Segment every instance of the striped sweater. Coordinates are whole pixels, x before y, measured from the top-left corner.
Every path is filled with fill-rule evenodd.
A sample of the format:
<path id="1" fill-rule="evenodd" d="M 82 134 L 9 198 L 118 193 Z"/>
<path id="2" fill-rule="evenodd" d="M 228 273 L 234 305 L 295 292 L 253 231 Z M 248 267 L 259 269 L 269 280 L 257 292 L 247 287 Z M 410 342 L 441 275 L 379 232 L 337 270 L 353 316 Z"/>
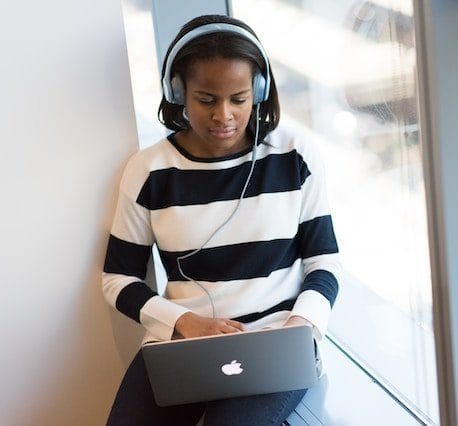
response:
<path id="1" fill-rule="evenodd" d="M 290 129 L 278 128 L 267 136 L 257 150 L 257 160 L 244 198 L 236 214 L 197 254 L 181 261 L 182 271 L 205 288 L 213 300 L 216 317 L 234 319 L 247 323 L 263 318 L 296 315 L 306 318 L 314 325 L 314 337 L 320 341 L 325 333 L 331 309 L 338 291 L 338 250 L 327 200 L 323 166 L 312 143 Z M 176 320 L 187 310 L 205 316 L 212 316 L 212 308 L 208 296 L 202 288 L 182 276 L 177 265 L 177 258 L 199 248 L 235 209 L 251 165 L 251 148 L 237 154 L 220 158 L 195 158 L 178 145 L 172 134 L 156 144 L 133 155 L 126 166 L 121 182 L 117 207 L 108 243 L 103 276 L 103 292 L 109 304 L 147 328 L 147 339 L 167 340 L 172 337 Z M 144 281 L 153 243 L 156 244 L 168 278 L 165 294 L 159 295 L 148 287 Z"/>

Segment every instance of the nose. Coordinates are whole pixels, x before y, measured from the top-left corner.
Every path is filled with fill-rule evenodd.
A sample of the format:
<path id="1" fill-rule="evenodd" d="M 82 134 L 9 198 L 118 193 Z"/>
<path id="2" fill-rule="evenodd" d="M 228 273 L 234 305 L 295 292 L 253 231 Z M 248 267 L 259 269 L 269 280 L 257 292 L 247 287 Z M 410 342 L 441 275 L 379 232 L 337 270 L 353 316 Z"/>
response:
<path id="1" fill-rule="evenodd" d="M 221 101 L 216 104 L 212 111 L 212 120 L 219 123 L 223 123 L 223 124 L 233 119 L 233 114 L 232 109 L 230 103 L 225 101 Z"/>

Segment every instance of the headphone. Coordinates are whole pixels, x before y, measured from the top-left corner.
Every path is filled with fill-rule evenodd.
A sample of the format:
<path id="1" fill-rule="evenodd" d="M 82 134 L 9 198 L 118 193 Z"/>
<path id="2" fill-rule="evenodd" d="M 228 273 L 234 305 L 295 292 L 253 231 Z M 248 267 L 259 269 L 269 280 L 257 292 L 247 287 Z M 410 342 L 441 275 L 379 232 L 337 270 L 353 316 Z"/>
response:
<path id="1" fill-rule="evenodd" d="M 223 23 L 212 23 L 203 25 L 192 30 L 187 33 L 176 42 L 166 57 L 164 75 L 162 79 L 162 87 L 164 96 L 167 102 L 180 105 L 185 105 L 185 94 L 184 83 L 180 76 L 176 74 L 172 78 L 171 73 L 172 65 L 178 53 L 187 43 L 196 38 L 210 33 L 223 32 L 230 32 L 241 36 L 252 42 L 263 56 L 265 67 L 265 76 L 258 71 L 253 77 L 252 85 L 253 97 L 253 104 L 256 105 L 268 99 L 270 88 L 270 78 L 269 63 L 266 52 L 257 38 L 251 33 L 243 28 L 233 24 Z"/>

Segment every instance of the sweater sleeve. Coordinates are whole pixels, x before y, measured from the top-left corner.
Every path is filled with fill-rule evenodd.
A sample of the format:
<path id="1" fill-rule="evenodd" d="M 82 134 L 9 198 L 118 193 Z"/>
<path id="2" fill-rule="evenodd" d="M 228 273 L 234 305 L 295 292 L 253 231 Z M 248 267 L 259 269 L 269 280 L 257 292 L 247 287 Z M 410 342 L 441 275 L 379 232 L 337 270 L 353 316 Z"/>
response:
<path id="1" fill-rule="evenodd" d="M 340 271 L 340 264 L 338 258 L 338 249 L 327 197 L 324 167 L 317 151 L 312 143 L 308 143 L 303 161 L 302 207 L 298 235 L 300 255 L 303 260 L 304 272 L 304 278 L 299 295 L 291 312 L 290 316 L 297 315 L 309 320 L 314 326 L 314 335 L 317 340 L 321 340 L 325 335 L 332 307 L 335 301 L 338 291 L 338 279 Z"/>
<path id="2" fill-rule="evenodd" d="M 160 340 L 168 340 L 172 336 L 176 320 L 189 310 L 160 296 L 145 283 L 148 262 L 152 261 L 152 254 L 151 250 L 155 240 L 150 220 L 150 212 L 136 201 L 137 196 L 147 176 L 140 161 L 142 155 L 136 154 L 131 159 L 125 168 L 121 182 L 116 210 L 108 242 L 102 277 L 102 286 L 104 297 L 110 305 L 145 327 L 151 335 Z"/>

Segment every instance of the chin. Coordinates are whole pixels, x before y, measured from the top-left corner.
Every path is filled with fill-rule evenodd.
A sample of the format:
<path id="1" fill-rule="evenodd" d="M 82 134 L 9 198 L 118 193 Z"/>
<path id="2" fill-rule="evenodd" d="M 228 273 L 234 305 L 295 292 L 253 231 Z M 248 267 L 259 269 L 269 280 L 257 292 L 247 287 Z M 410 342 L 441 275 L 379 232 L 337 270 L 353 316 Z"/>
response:
<path id="1" fill-rule="evenodd" d="M 225 142 L 226 141 L 233 141 L 235 142 L 240 139 L 240 135 L 238 133 L 235 129 L 231 131 L 218 132 L 216 131 L 211 131 L 209 132 L 212 139 Z"/>

